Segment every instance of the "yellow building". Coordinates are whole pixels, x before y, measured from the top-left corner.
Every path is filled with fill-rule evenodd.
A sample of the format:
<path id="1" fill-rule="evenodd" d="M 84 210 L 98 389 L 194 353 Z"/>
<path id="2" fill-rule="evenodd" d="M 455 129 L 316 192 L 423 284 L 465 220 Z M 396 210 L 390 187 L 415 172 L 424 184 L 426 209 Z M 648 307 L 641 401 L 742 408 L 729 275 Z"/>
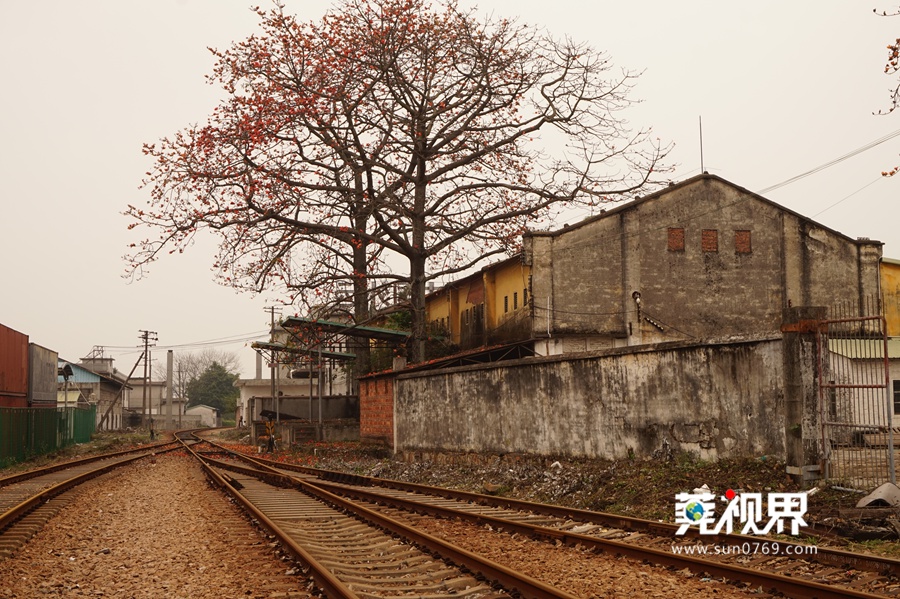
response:
<path id="1" fill-rule="evenodd" d="M 530 287 L 530 268 L 522 263 L 520 254 L 506 260 L 486 266 L 478 272 L 451 283 L 428 295 L 426 302 L 427 318 L 433 334 L 446 336 L 450 343 L 462 349 L 467 349 L 513 341 L 519 341 L 531 338 Z"/>
<path id="2" fill-rule="evenodd" d="M 887 323 L 887 331 L 889 336 L 900 336 L 900 260 L 882 258 L 881 265 L 881 281 L 882 293 L 884 301 L 884 313 Z"/>

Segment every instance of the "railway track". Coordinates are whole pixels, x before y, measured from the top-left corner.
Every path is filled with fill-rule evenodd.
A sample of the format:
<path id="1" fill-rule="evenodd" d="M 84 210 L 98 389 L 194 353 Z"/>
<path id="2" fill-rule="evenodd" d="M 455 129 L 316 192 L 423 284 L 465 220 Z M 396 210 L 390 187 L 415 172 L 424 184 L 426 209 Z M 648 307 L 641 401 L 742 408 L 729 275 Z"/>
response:
<path id="1" fill-rule="evenodd" d="M 634 564 L 653 563 L 678 572 L 689 570 L 708 578 L 736 583 L 735 587 L 795 597 L 880 597 L 900 595 L 900 562 L 820 547 L 815 555 L 792 555 L 798 545 L 787 541 L 728 535 L 674 539 L 674 525 L 624 517 L 345 474 L 263 460 L 235 453 L 224 446 L 185 440 L 189 453 L 201 462 L 208 478 L 227 491 L 250 517 L 276 537 L 280 547 L 303 565 L 302 572 L 324 596 L 378 598 L 393 596 L 442 597 L 571 597 L 575 595 L 483 557 L 479 548 L 466 544 L 466 536 L 485 536 L 491 546 L 510 542 L 498 536 L 496 541 L 487 536 L 503 533 L 579 548 L 586 560 L 592 553 L 629 557 Z M 68 501 L 66 490 L 84 480 L 166 448 L 155 446 L 138 453 L 110 455 L 50 469 L 0 479 L 0 559 L 21 545 Z M 681 553 L 675 548 L 730 547 L 763 542 L 777 545 L 777 550 L 765 552 Z M 457 521 L 451 528 L 439 522 Z"/>
<path id="2" fill-rule="evenodd" d="M 73 500 L 74 496 L 71 491 L 80 485 L 119 467 L 158 453 L 179 448 L 179 443 L 163 443 L 141 448 L 94 456 L 11 475 L 0 479 L 0 559 L 10 555 L 23 545 L 45 525 L 47 521 Z"/>
<path id="3" fill-rule="evenodd" d="M 680 570 L 686 568 L 701 575 L 747 583 L 754 587 L 798 597 L 880 597 L 900 595 L 900 561 L 885 558 L 863 555 L 826 547 L 815 547 L 786 540 L 737 535 L 700 536 L 695 533 L 684 537 L 675 537 L 676 525 L 463 492 L 320 470 L 312 468 L 262 460 L 255 456 L 243 456 L 257 468 L 292 478 L 330 493 L 355 500 L 391 518 L 416 526 L 421 516 L 459 519 L 478 526 L 546 541 L 587 548 L 593 551 L 645 561 Z"/>
<path id="4" fill-rule="evenodd" d="M 447 597 L 496 599 L 510 597 L 529 597 L 537 599 L 561 598 L 576 599 L 573 595 L 415 529 L 392 518 L 334 494 L 306 481 L 251 464 L 249 467 L 241 464 L 235 453 L 225 460 L 214 457 L 216 452 L 194 452 L 212 479 L 224 488 L 273 534 L 279 538 L 284 547 L 308 568 L 309 574 L 329 597 L 362 597 L 371 599 L 396 596 L 427 597 L 433 599 Z"/>

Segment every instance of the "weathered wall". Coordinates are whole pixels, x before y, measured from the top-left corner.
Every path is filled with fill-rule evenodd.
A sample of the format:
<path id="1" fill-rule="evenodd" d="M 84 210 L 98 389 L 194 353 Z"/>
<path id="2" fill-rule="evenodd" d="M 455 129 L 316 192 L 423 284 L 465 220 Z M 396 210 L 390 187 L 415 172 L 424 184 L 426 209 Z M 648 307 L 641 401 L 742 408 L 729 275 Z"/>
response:
<path id="1" fill-rule="evenodd" d="M 530 268 L 524 265 L 519 254 L 503 261 L 486 266 L 480 271 L 457 281 L 429 295 L 426 300 L 427 319 L 432 333 L 448 335 L 451 343 L 464 349 L 526 339 L 531 335 L 530 311 L 527 307 L 531 293 L 529 289 Z"/>
<path id="2" fill-rule="evenodd" d="M 576 357 L 547 357 L 397 376 L 396 382 L 396 449 L 400 451 L 413 449 L 622 458 L 632 454 L 645 457 L 660 449 L 693 452 L 706 459 L 740 455 L 784 454 L 784 437 L 781 390 L 783 367 L 780 339 L 758 339 L 700 345 L 670 344 L 584 354 Z"/>
<path id="3" fill-rule="evenodd" d="M 42 407 L 57 408 L 58 356 L 57 352 L 33 343 L 29 343 L 28 394 L 28 399 L 30 407 Z"/>
<path id="4" fill-rule="evenodd" d="M 27 407 L 28 377 L 28 336 L 15 330 L 0 324 L 0 407 Z"/>
<path id="5" fill-rule="evenodd" d="M 614 338 L 616 346 L 737 334 L 761 334 L 778 332 L 783 308 L 792 305 L 833 306 L 844 301 L 857 305 L 863 297 L 875 297 L 879 288 L 880 242 L 855 241 L 719 178 L 703 175 L 553 233 L 531 233 L 524 238 L 526 264 L 533 268 L 534 337 L 596 335 Z M 635 303 L 635 292 L 640 293 L 641 304 Z"/>
<path id="6" fill-rule="evenodd" d="M 881 284 L 884 303 L 884 311 L 887 322 L 887 331 L 889 336 L 900 336 L 900 260 L 883 259 L 881 263 Z"/>

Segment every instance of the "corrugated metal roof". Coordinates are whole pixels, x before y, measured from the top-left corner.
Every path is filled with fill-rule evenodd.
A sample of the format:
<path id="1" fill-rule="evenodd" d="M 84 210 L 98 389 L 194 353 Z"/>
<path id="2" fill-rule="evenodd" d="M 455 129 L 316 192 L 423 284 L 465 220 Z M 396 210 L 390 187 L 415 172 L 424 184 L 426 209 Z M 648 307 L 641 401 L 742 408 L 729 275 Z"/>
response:
<path id="1" fill-rule="evenodd" d="M 73 374 L 69 378 L 69 383 L 84 383 L 88 384 L 99 383 L 101 379 L 100 375 L 70 362 L 63 360 L 58 360 L 58 367 L 61 368 L 67 364 L 71 367 Z M 65 381 L 64 377 L 60 375 L 58 377 L 58 383 L 64 383 Z"/>
<path id="2" fill-rule="evenodd" d="M 400 342 L 411 336 L 410 332 L 366 326 L 360 326 L 350 323 L 346 323 L 323 320 L 316 320 L 294 316 L 284 319 L 281 324 L 286 330 L 313 327 L 321 329 L 325 333 L 365 338 Z"/>
<path id="3" fill-rule="evenodd" d="M 883 359 L 883 352 L 884 344 L 882 339 L 844 338 L 831 338 L 829 341 L 829 351 L 836 354 L 852 359 Z M 896 359 L 900 358 L 900 337 L 890 337 L 887 342 L 888 359 Z"/>
<path id="4" fill-rule="evenodd" d="M 66 392 L 60 389 L 57 393 L 57 406 L 63 407 L 67 405 L 71 407 L 77 406 L 79 402 L 86 403 L 86 400 L 84 399 L 80 390 L 76 388 L 76 389 L 68 389 L 68 405 L 66 399 Z"/>
<path id="5" fill-rule="evenodd" d="M 343 360 L 352 360 L 356 358 L 356 354 L 348 353 L 338 352 L 297 347 L 290 347 L 283 344 L 263 342 L 252 342 L 251 348 L 290 354 L 303 355 L 310 355 L 314 357 L 321 355 L 321 357 L 328 359 Z"/>

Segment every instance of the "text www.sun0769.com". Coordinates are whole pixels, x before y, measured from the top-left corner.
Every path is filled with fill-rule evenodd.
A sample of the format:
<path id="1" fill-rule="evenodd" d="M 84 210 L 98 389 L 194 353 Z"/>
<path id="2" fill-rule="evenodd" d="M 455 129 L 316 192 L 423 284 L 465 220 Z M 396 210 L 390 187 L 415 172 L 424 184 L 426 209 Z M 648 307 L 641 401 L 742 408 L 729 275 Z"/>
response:
<path id="1" fill-rule="evenodd" d="M 810 545 L 797 545 L 766 541 L 754 542 L 749 541 L 739 544 L 730 545 L 708 544 L 686 545 L 671 545 L 672 553 L 691 556 L 736 555 L 793 555 L 797 556 L 808 555 L 817 555 L 818 547 Z"/>

